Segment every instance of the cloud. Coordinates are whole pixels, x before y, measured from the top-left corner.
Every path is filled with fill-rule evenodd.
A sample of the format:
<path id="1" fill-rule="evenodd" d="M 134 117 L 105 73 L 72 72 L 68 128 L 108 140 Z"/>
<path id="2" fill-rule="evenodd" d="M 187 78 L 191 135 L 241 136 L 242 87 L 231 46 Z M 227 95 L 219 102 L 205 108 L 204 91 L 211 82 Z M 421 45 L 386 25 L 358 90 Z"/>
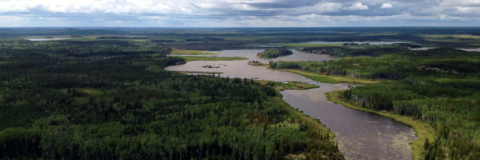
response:
<path id="1" fill-rule="evenodd" d="M 366 5 L 364 5 L 360 2 L 356 2 L 358 3 L 355 3 L 352 5 L 348 7 L 345 7 L 342 9 L 347 10 L 368 10 L 368 6 Z"/>
<path id="2" fill-rule="evenodd" d="M 392 0 L 388 1 L 380 0 L 365 0 L 361 2 L 357 0 L 254 0 L 83 0 L 79 1 L 59 0 L 0 0 L 0 27 L 13 26 L 23 27 L 34 26 L 49 26 L 62 25 L 71 27 L 80 26 L 121 26 L 178 27 L 216 27 L 225 26 L 246 27 L 267 26 L 284 27 L 292 26 L 297 27 L 306 26 L 310 27 L 319 26 L 346 26 L 359 24 L 376 26 L 391 25 L 421 25 L 429 19 L 428 24 L 462 25 L 476 25 L 480 23 L 480 0 Z M 453 24 L 453 20 L 459 20 Z"/>
<path id="3" fill-rule="evenodd" d="M 379 8 L 393 8 L 392 4 L 388 3 L 383 3 L 381 7 Z"/>

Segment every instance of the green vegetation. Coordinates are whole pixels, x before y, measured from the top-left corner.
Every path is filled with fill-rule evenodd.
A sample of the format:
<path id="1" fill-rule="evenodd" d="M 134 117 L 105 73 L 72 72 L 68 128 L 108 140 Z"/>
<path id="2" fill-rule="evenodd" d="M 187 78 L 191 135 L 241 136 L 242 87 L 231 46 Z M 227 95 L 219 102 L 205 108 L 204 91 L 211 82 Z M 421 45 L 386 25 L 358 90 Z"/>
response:
<path id="1" fill-rule="evenodd" d="M 334 75 L 328 76 L 324 74 L 318 74 L 306 71 L 299 70 L 293 69 L 279 69 L 277 70 L 290 72 L 298 74 L 308 78 L 319 82 L 335 84 L 342 83 L 361 84 L 368 84 L 377 83 L 381 82 L 379 80 L 365 79 L 356 78 L 343 76 L 336 76 Z"/>
<path id="2" fill-rule="evenodd" d="M 95 39 L 150 39 L 147 37 L 135 37 L 119 36 L 101 36 L 103 37 L 98 37 Z"/>
<path id="3" fill-rule="evenodd" d="M 367 79 L 350 77 L 346 76 L 332 75 L 320 74 L 307 71 L 304 71 L 297 68 L 298 69 L 276 69 L 276 70 L 295 73 L 319 82 L 335 84 L 342 83 L 360 84 L 364 84 L 379 83 L 380 81 L 381 80 Z M 264 64 L 258 61 L 251 61 L 247 63 L 249 64 L 247 65 L 257 66 L 261 66 L 266 67 L 270 69 L 273 69 L 270 64 Z M 274 62 L 269 62 L 272 64 L 277 64 Z"/>
<path id="4" fill-rule="evenodd" d="M 340 104 L 346 107 L 350 108 L 364 111 L 376 114 L 393 119 L 397 121 L 408 125 L 414 129 L 416 133 L 417 139 L 409 143 L 412 148 L 413 159 L 422 159 L 421 157 L 423 156 L 425 151 L 424 146 L 424 142 L 430 139 L 434 139 L 436 134 L 435 130 L 429 123 L 416 120 L 415 118 L 408 116 L 399 115 L 394 113 L 389 112 L 385 112 L 369 109 L 362 107 L 362 103 L 346 100 L 348 99 L 343 99 L 343 91 L 334 91 L 332 92 L 328 92 L 326 93 L 328 100 L 333 102 L 337 104 Z"/>
<path id="5" fill-rule="evenodd" d="M 241 57 L 209 57 L 193 56 L 173 56 L 171 57 L 182 58 L 184 59 L 188 62 L 189 61 L 224 61 L 241 60 L 247 60 L 247 58 Z"/>
<path id="6" fill-rule="evenodd" d="M 430 124 L 435 131 L 435 137 L 427 136 L 420 137 L 422 141 L 429 137 L 429 142 L 425 143 L 417 141 L 412 143 L 415 157 L 429 158 L 468 159 L 477 159 L 480 155 L 480 149 L 478 145 L 480 141 L 480 109 L 480 77 L 479 73 L 480 55 L 449 48 L 440 48 L 424 51 L 405 51 L 383 55 L 379 57 L 368 57 L 346 58 L 321 62 L 270 62 L 271 68 L 288 68 L 308 71 L 313 73 L 376 80 L 390 80 L 379 83 L 353 87 L 334 96 L 345 102 L 341 104 L 349 104 L 369 110 L 382 111 L 394 114 L 410 117 L 420 122 Z M 420 143 L 429 145 L 424 147 L 418 147 Z M 413 122 L 404 122 L 413 126 Z M 422 132 L 420 128 L 416 128 L 417 132 Z"/>
<path id="7" fill-rule="evenodd" d="M 257 54 L 257 57 L 269 59 L 272 58 L 276 58 L 281 56 L 292 55 L 293 53 L 293 52 L 287 49 L 279 48 L 276 48 L 272 49 L 266 49 L 264 52 Z"/>
<path id="8" fill-rule="evenodd" d="M 340 47 L 343 45 L 341 44 L 285 44 L 282 46 L 287 47 Z"/>
<path id="9" fill-rule="evenodd" d="M 256 80 L 254 81 L 262 85 L 266 85 L 269 86 L 278 91 L 287 90 L 304 90 L 308 89 L 319 88 L 319 86 L 312 84 L 308 84 L 308 83 L 292 81 L 293 82 L 282 82 L 270 81 L 260 80 Z"/>
<path id="10" fill-rule="evenodd" d="M 263 66 L 268 68 L 271 67 L 267 64 L 264 64 L 259 61 L 250 61 L 246 64 L 253 66 Z"/>
<path id="11" fill-rule="evenodd" d="M 209 52 L 194 50 L 182 50 L 174 49 L 172 52 L 173 55 L 218 55 L 218 53 Z"/>
<path id="12" fill-rule="evenodd" d="M 417 48 L 421 46 L 416 45 L 406 44 L 380 45 L 368 45 L 352 43 L 346 43 L 341 46 L 331 47 L 307 47 L 300 50 L 308 53 L 323 54 L 336 57 L 343 57 L 366 56 L 379 56 L 385 54 L 389 54 L 393 52 L 397 52 L 410 50 L 406 47 L 410 47 Z"/>
<path id="13" fill-rule="evenodd" d="M 163 70 L 164 66 L 186 62 L 182 57 L 167 57 L 171 49 L 145 47 L 129 41 L 98 41 L 94 43 L 73 41 L 33 42 L 21 40 L 1 40 L 0 51 L 0 62 L 9 62 L 0 64 L 0 145 L 0 157 L 7 159 L 195 159 L 283 159 L 287 157 L 304 157 L 308 159 L 343 159 L 337 145 L 332 141 L 333 135 L 325 126 L 288 106 L 282 99 L 277 90 L 284 88 L 313 88 L 311 85 L 293 82 L 287 84 L 272 82 L 263 85 L 253 80 L 234 78 L 221 78 L 210 76 L 191 76 Z"/>

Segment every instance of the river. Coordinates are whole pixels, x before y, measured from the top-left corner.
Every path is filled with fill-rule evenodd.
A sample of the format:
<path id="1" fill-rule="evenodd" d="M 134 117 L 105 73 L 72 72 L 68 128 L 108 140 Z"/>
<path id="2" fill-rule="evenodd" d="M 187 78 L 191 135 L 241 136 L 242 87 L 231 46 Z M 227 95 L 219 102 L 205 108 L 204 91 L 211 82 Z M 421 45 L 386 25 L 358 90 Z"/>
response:
<path id="1" fill-rule="evenodd" d="M 413 129 L 403 124 L 387 118 L 377 115 L 344 107 L 344 106 L 335 104 L 327 100 L 325 93 L 329 91 L 343 90 L 347 88 L 349 84 L 336 84 L 320 83 L 290 72 L 285 72 L 267 69 L 263 67 L 247 65 L 248 61 L 253 60 L 260 61 L 265 63 L 270 60 L 257 58 L 256 55 L 264 50 L 226 50 L 224 51 L 214 51 L 219 53 L 218 57 L 245 57 L 250 60 L 228 61 L 197 61 L 191 62 L 181 65 L 170 66 L 164 69 L 172 71 L 198 71 L 223 72 L 222 77 L 227 77 L 254 78 L 266 80 L 283 81 L 296 81 L 305 82 L 318 85 L 321 88 L 306 90 L 287 90 L 280 92 L 283 96 L 283 99 L 293 107 L 298 109 L 313 118 L 318 119 L 335 133 L 335 139 L 339 144 L 340 150 L 347 160 L 370 159 L 412 159 L 412 151 L 408 143 L 416 138 L 415 133 Z M 271 59 L 272 61 L 285 60 L 299 61 L 310 60 L 322 61 L 331 59 L 331 58 L 316 54 L 312 54 L 300 52 L 294 50 L 292 55 Z M 204 68 L 200 66 L 211 65 L 220 66 L 220 68 Z"/>

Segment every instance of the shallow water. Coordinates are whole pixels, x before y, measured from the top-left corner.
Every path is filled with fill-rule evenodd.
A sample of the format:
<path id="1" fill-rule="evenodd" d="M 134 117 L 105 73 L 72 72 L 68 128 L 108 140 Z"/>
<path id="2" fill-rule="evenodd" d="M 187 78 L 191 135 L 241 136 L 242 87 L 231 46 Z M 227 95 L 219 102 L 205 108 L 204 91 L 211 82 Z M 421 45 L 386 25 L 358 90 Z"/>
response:
<path id="1" fill-rule="evenodd" d="M 166 70 L 175 71 L 199 71 L 222 72 L 221 77 L 259 78 L 258 79 L 281 81 L 296 81 L 305 82 L 318 85 L 321 88 L 308 90 L 290 90 L 282 91 L 283 99 L 293 107 L 316 119 L 318 119 L 335 133 L 335 140 L 340 144 L 340 150 L 347 160 L 366 159 L 412 159 L 412 153 L 408 143 L 416 138 L 414 130 L 405 125 L 384 117 L 361 111 L 351 109 L 329 102 L 324 94 L 329 91 L 342 90 L 347 88 L 348 84 L 330 84 L 317 82 L 293 73 L 270 70 L 263 67 L 246 65 L 251 60 L 258 60 L 264 62 L 268 62 L 268 60 L 257 58 L 256 54 L 264 50 L 228 50 L 218 52 L 220 57 L 247 57 L 249 60 L 231 61 L 199 61 L 189 62 L 186 64 L 166 67 Z M 278 58 L 272 60 L 291 60 L 295 61 L 302 60 L 327 60 L 331 58 L 315 54 L 311 54 L 294 51 L 294 55 Z M 220 68 L 204 68 L 200 66 L 211 65 L 220 66 Z"/>

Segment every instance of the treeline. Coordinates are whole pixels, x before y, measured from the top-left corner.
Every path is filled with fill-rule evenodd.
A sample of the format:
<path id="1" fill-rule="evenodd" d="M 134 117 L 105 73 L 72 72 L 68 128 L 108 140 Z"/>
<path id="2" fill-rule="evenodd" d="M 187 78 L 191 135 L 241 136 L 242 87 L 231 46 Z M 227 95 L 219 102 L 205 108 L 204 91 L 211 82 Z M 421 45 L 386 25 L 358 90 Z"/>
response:
<path id="1" fill-rule="evenodd" d="M 275 58 L 282 56 L 291 55 L 293 54 L 293 52 L 287 49 L 281 48 L 274 48 L 270 49 L 267 49 L 263 52 L 257 54 L 257 57 L 264 58 L 268 59 Z"/>
<path id="2" fill-rule="evenodd" d="M 153 47 L 146 47 L 142 45 L 135 42 L 117 40 L 119 41 L 102 40 L 104 41 L 70 41 L 40 42 L 36 43 L 25 40 L 2 40 L 0 43 L 0 52 L 10 55 L 19 57 L 18 56 L 23 54 L 30 55 L 39 55 L 37 54 L 46 55 L 51 54 L 62 57 L 75 57 L 82 58 L 100 56 L 123 56 L 146 55 L 153 55 L 161 57 L 165 57 L 171 53 L 167 48 L 155 46 Z"/>
<path id="3" fill-rule="evenodd" d="M 15 41 L 5 45 L 5 54 L 0 54 L 0 145 L 0 157 L 6 159 L 189 159 L 283 159 L 288 155 L 302 155 L 310 159 L 343 159 L 337 145 L 331 142 L 329 133 L 316 130 L 311 123 L 305 121 L 270 98 L 278 94 L 273 88 L 255 83 L 252 79 L 222 78 L 207 76 L 191 76 L 163 70 L 165 66 L 185 61 L 181 58 L 159 57 L 149 57 L 138 55 L 113 57 L 109 59 L 95 60 L 71 57 L 61 54 L 49 54 L 42 52 L 27 52 L 18 48 L 30 48 L 35 51 L 33 46 L 55 45 L 50 43 L 34 42 L 28 45 Z M 76 44 L 63 46 L 75 50 Z"/>
<path id="4" fill-rule="evenodd" d="M 134 37 L 118 36 L 101 36 L 103 37 L 98 37 L 95 39 L 149 39 L 149 37 Z"/>
<path id="5" fill-rule="evenodd" d="M 410 45 L 402 43 L 403 44 L 385 45 L 373 45 L 353 43 L 346 43 L 341 47 L 306 47 L 301 50 L 303 52 L 318 54 L 325 54 L 330 56 L 339 57 L 345 57 L 368 56 L 380 56 L 384 54 L 389 54 L 393 52 L 399 52 L 408 50 L 407 46 L 410 47 L 418 48 L 418 46 L 416 45 Z"/>
<path id="6" fill-rule="evenodd" d="M 150 42 L 160 43 L 169 42 L 177 42 L 174 40 L 166 40 L 160 39 L 156 39 L 154 40 L 150 40 Z"/>
<path id="7" fill-rule="evenodd" d="M 184 40 L 188 42 L 191 41 L 225 41 L 225 39 L 221 38 L 207 37 L 204 37 L 200 38 L 188 38 Z"/>
<path id="8" fill-rule="evenodd" d="M 352 61 L 359 68 L 355 71 L 362 71 L 371 75 L 378 73 L 374 68 L 381 68 L 406 75 L 406 78 L 401 78 L 396 81 L 385 81 L 380 83 L 353 87 L 343 92 L 342 96 L 346 100 L 356 102 L 365 108 L 381 111 L 385 111 L 413 117 L 415 119 L 429 123 L 437 130 L 437 137 L 426 141 L 424 145 L 424 159 L 479 159 L 480 151 L 477 134 L 480 129 L 480 88 L 479 75 L 480 55 L 453 49 L 441 48 L 428 51 L 414 51 L 392 56 L 384 56 L 377 58 L 370 58 L 369 62 L 373 67 L 366 69 L 361 60 Z M 336 63 L 344 67 L 352 65 L 347 63 L 340 64 L 343 60 L 319 63 Z M 380 63 L 376 60 L 388 61 L 389 65 L 378 66 L 373 64 Z M 379 78 L 374 76 L 365 76 L 365 78 Z"/>

